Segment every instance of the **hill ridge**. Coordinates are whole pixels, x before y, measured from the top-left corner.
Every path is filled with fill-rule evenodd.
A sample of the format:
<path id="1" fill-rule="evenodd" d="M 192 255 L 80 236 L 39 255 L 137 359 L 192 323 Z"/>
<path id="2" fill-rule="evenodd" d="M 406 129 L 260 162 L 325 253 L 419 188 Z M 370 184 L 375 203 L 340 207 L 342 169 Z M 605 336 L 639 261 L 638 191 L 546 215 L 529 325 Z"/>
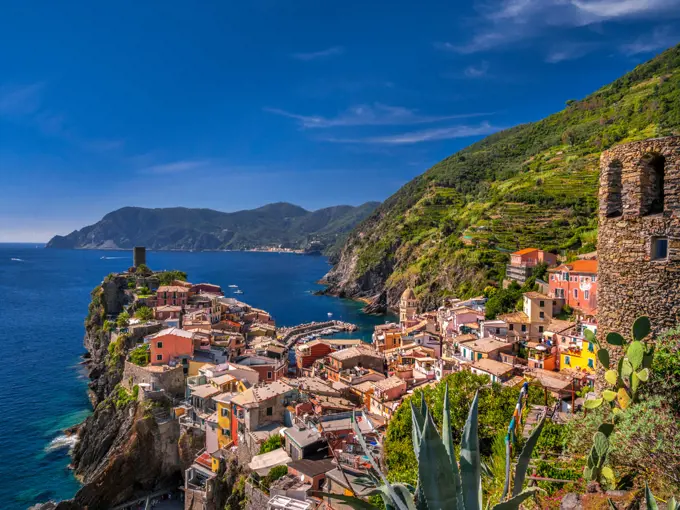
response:
<path id="1" fill-rule="evenodd" d="M 153 208 L 126 206 L 107 213 L 101 220 L 64 236 L 56 235 L 47 244 L 47 248 L 112 249 L 129 249 L 136 245 L 142 245 L 155 250 L 227 250 L 253 249 L 275 246 L 292 249 L 301 249 L 313 252 L 328 251 L 345 236 L 355 225 L 366 217 L 378 206 L 379 202 L 367 202 L 358 206 L 341 205 L 327 207 L 311 211 L 287 202 L 277 202 L 254 209 L 224 212 L 206 208 L 171 207 Z"/>
<path id="2" fill-rule="evenodd" d="M 403 290 L 413 286 L 423 308 L 436 308 L 444 296 L 468 297 L 483 292 L 488 285 L 499 285 L 510 252 L 531 245 L 568 256 L 593 250 L 597 231 L 597 194 L 599 152 L 619 143 L 680 133 L 680 48 L 679 44 L 580 100 L 569 100 L 565 109 L 538 121 L 517 126 L 495 133 L 446 158 L 409 182 L 386 200 L 350 234 L 335 266 L 325 277 L 329 293 L 345 297 L 372 299 L 371 311 L 395 307 Z"/>

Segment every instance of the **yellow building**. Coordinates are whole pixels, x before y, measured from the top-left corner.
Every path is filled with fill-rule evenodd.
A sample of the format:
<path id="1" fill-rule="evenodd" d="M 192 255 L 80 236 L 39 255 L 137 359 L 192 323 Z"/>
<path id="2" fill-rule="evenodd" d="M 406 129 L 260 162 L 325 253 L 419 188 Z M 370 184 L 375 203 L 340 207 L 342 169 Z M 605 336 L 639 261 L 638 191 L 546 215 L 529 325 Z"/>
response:
<path id="1" fill-rule="evenodd" d="M 229 446 L 235 442 L 235 438 L 233 436 L 236 432 L 236 426 L 232 427 L 232 398 L 239 394 L 238 392 L 224 392 L 212 398 L 216 402 L 217 410 L 217 416 L 218 426 L 217 431 L 218 447 L 221 449 Z"/>
<path id="2" fill-rule="evenodd" d="M 584 340 L 576 340 L 571 342 L 568 346 L 560 346 L 560 370 L 567 369 L 578 369 L 590 373 L 594 373 L 596 369 L 597 363 L 596 346 L 591 342 Z"/>

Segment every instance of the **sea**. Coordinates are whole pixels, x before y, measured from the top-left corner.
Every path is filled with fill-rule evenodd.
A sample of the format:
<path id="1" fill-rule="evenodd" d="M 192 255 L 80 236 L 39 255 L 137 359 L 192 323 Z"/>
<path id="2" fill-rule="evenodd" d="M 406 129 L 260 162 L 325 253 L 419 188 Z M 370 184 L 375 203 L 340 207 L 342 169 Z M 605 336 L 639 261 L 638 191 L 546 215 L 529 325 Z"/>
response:
<path id="1" fill-rule="evenodd" d="M 57 250 L 34 244 L 0 244 L 0 413 L 0 508 L 7 510 L 23 510 L 38 502 L 67 499 L 75 494 L 80 485 L 68 468 L 74 438 L 65 437 L 63 430 L 85 419 L 92 410 L 87 395 L 87 375 L 82 365 L 84 322 L 91 291 L 108 273 L 125 270 L 132 264 L 132 252 L 89 250 Z M 394 317 L 363 314 L 361 303 L 313 294 L 323 287 L 316 282 L 329 270 L 328 260 L 320 256 L 308 256 L 286 253 L 239 252 L 147 252 L 147 264 L 154 270 L 177 269 L 187 272 L 189 281 L 217 283 L 229 296 L 233 291 L 228 285 L 236 285 L 244 292 L 239 299 L 271 313 L 278 324 L 283 326 L 328 319 L 330 313 L 332 318 L 358 324 L 358 332 L 341 334 L 337 337 L 370 339 L 373 327 Z"/>

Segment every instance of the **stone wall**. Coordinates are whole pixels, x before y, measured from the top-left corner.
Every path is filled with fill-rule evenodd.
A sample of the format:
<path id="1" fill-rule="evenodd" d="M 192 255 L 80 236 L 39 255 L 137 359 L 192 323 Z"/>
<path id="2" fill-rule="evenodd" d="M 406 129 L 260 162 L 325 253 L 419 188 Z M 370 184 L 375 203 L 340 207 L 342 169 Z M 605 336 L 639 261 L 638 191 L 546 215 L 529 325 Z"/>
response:
<path id="1" fill-rule="evenodd" d="M 151 384 L 154 389 L 161 389 L 166 392 L 169 396 L 175 396 L 180 397 L 184 395 L 185 385 L 185 380 L 182 366 L 170 367 L 163 371 L 159 371 L 157 367 L 150 369 L 146 367 L 141 367 L 126 360 L 121 384 L 131 390 L 133 386 L 142 383 L 146 383 Z"/>
<path id="2" fill-rule="evenodd" d="M 245 494 L 247 499 L 245 508 L 248 510 L 261 510 L 266 509 L 269 501 L 269 496 L 267 495 L 248 480 L 245 485 Z"/>
<path id="3" fill-rule="evenodd" d="M 620 145 L 602 153 L 600 167 L 598 259 L 598 321 L 600 330 L 605 334 L 611 331 L 618 331 L 628 336 L 633 322 L 639 315 L 648 315 L 656 332 L 672 327 L 680 323 L 680 137 L 667 137 Z M 668 238 L 668 256 L 664 259 L 653 259 L 653 243 L 659 238 Z M 657 212 L 660 180 L 658 170 L 659 162 L 663 162 L 663 212 Z"/>

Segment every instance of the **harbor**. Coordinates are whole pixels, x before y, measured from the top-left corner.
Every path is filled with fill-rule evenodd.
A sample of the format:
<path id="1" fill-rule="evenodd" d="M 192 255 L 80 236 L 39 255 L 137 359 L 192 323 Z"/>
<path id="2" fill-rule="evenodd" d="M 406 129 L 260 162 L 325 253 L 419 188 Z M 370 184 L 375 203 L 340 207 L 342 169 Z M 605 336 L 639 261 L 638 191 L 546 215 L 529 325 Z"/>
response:
<path id="1" fill-rule="evenodd" d="M 285 344 L 288 349 L 292 348 L 296 343 L 308 341 L 321 336 L 328 336 L 343 332 L 350 332 L 357 331 L 358 326 L 354 324 L 337 320 L 329 320 L 327 321 L 306 323 L 291 327 L 277 328 L 277 337 Z"/>

